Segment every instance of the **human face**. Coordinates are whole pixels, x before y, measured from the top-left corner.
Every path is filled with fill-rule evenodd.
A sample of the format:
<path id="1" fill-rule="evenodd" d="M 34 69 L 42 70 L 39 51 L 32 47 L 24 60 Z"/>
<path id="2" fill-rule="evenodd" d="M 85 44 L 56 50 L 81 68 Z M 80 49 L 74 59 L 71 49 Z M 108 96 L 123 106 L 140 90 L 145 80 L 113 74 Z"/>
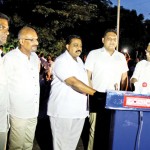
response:
<path id="1" fill-rule="evenodd" d="M 102 38 L 102 41 L 106 50 L 111 53 L 112 52 L 113 53 L 117 45 L 117 35 L 113 32 L 109 32 L 104 36 L 106 37 Z"/>
<path id="2" fill-rule="evenodd" d="M 8 35 L 9 35 L 9 31 L 7 30 L 9 30 L 8 21 L 5 19 L 1 19 L 0 17 L 0 45 L 2 45 L 6 43 Z"/>
<path id="3" fill-rule="evenodd" d="M 22 52 L 29 56 L 31 52 L 36 52 L 38 44 L 40 44 L 38 42 L 38 38 L 37 33 L 33 30 L 29 30 L 31 31 L 26 32 L 22 37 L 20 40 L 21 48 L 20 48 Z"/>
<path id="4" fill-rule="evenodd" d="M 82 51 L 82 41 L 79 39 L 75 38 L 71 40 L 71 43 L 66 45 L 66 47 L 69 53 L 73 58 L 74 59 L 76 60 L 77 57 L 80 56 L 80 55 Z"/>
<path id="5" fill-rule="evenodd" d="M 149 44 L 146 50 L 145 49 L 147 60 L 148 61 L 150 61 L 150 46 Z"/>

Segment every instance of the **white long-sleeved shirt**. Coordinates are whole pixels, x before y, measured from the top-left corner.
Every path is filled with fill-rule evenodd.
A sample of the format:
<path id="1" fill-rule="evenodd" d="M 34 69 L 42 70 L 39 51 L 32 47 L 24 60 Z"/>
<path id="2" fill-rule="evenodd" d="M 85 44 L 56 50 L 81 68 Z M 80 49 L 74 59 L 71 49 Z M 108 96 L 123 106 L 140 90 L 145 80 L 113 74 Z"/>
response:
<path id="1" fill-rule="evenodd" d="M 37 117 L 39 108 L 39 59 L 37 55 L 33 52 L 31 53 L 30 58 L 30 59 L 17 48 L 15 50 L 11 51 L 5 55 L 4 60 L 3 62 L 6 73 L 8 83 L 9 101 L 9 112 L 10 114 L 19 118 L 23 118 L 24 119 Z"/>

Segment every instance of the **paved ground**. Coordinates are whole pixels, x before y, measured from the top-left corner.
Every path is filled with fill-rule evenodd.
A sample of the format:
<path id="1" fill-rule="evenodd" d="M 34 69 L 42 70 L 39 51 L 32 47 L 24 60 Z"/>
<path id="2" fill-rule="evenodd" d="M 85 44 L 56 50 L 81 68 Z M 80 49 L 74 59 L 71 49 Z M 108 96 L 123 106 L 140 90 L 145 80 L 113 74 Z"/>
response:
<path id="1" fill-rule="evenodd" d="M 80 139 L 76 150 L 84 150 L 82 140 Z M 34 143 L 33 150 L 41 150 L 39 146 L 40 145 L 38 145 L 36 140 L 34 140 Z"/>

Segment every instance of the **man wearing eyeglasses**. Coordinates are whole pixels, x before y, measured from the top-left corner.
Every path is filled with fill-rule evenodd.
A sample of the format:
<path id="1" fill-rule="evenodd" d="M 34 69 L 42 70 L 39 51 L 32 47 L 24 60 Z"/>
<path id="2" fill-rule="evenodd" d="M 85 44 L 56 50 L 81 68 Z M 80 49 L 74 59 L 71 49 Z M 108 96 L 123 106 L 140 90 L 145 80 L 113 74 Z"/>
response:
<path id="1" fill-rule="evenodd" d="M 149 43 L 146 50 L 145 49 L 146 54 L 146 58 L 148 59 L 144 60 L 143 60 L 137 63 L 135 69 L 131 78 L 131 83 L 134 84 L 135 90 L 135 92 L 141 94 L 139 93 L 144 94 L 150 94 L 150 43 Z M 145 90 L 146 88 L 146 92 Z"/>
<path id="2" fill-rule="evenodd" d="M 5 150 L 6 148 L 7 135 L 8 127 L 8 114 L 7 110 L 8 104 L 8 97 L 7 88 L 7 84 L 5 76 L 4 67 L 3 69 L 2 60 L 0 56 L 0 150 Z M 1 47 L 5 44 L 7 40 L 7 36 L 9 35 L 9 30 L 8 32 L 9 26 L 9 20 L 8 16 L 7 16 L 4 14 L 0 12 L 0 45 Z"/>
<path id="3" fill-rule="evenodd" d="M 10 118 L 10 127 L 9 146 L 9 150 L 25 149 L 32 150 L 35 131 L 36 126 L 37 122 L 37 118 L 39 107 L 39 59 L 35 52 L 37 50 L 38 42 L 38 36 L 36 32 L 33 28 L 27 27 L 23 27 L 19 32 L 18 36 L 19 44 L 17 48 L 12 51 L 11 51 L 5 55 L 3 59 L 4 59 L 3 63 L 6 71 L 7 80 L 8 82 L 9 98 L 10 104 L 9 108 Z"/>

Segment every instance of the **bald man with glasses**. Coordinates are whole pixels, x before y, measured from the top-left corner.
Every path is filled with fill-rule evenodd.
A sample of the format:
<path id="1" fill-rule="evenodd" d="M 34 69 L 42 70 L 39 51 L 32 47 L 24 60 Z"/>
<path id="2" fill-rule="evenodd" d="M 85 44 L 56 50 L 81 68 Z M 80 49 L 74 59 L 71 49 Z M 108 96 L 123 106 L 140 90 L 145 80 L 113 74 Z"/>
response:
<path id="1" fill-rule="evenodd" d="M 4 62 L 3 60 L 4 67 L 6 71 L 6 75 L 8 83 L 8 87 L 10 106 L 9 110 L 10 116 L 10 127 L 9 146 L 9 150 L 14 150 L 18 149 L 21 150 L 25 149 L 32 150 L 33 145 L 33 141 L 35 133 L 36 126 L 39 107 L 39 59 L 35 52 L 36 52 L 38 44 L 38 36 L 36 32 L 33 28 L 29 27 L 23 27 L 19 32 L 18 36 L 19 44 L 17 48 L 12 51 L 11 51 L 4 56 Z"/>

